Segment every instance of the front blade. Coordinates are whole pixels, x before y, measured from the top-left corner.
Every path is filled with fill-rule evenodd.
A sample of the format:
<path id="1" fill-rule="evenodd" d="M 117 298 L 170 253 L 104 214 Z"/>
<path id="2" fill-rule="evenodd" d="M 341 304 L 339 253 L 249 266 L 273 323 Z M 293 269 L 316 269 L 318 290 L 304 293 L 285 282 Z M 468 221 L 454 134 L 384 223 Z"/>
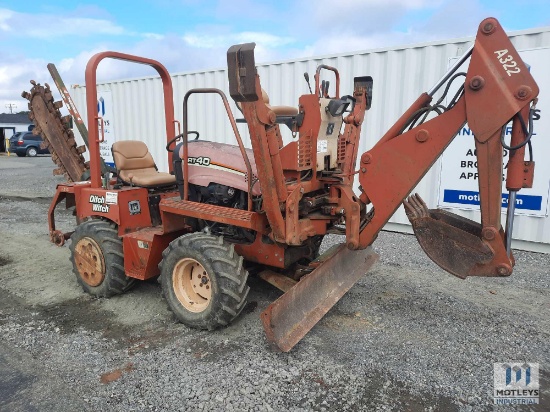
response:
<path id="1" fill-rule="evenodd" d="M 378 259 L 378 255 L 369 247 L 364 250 L 353 251 L 348 249 L 344 243 L 336 248 L 334 253 L 324 260 L 315 270 L 301 278 L 299 282 L 275 301 L 262 313 L 261 317 L 268 341 L 275 343 L 284 353 L 290 351 L 311 329 L 372 266 Z"/>

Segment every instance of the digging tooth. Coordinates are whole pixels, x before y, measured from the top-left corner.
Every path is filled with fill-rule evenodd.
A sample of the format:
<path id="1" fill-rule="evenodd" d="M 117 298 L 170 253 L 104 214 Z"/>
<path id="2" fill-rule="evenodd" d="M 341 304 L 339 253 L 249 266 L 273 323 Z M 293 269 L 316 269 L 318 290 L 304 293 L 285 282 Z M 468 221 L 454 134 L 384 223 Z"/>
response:
<path id="1" fill-rule="evenodd" d="M 64 106 L 61 101 L 54 102 L 52 93 L 49 85 L 45 82 L 44 87 L 34 81 L 30 81 L 33 86 L 29 92 L 24 91 L 21 95 L 29 101 L 28 105 L 30 113 L 29 117 L 35 125 L 35 134 L 43 134 L 44 130 L 39 126 L 47 124 L 54 127 L 48 127 L 47 131 L 57 134 L 50 136 L 43 135 L 43 141 L 42 148 L 49 148 L 52 155 L 52 160 L 58 167 L 53 174 L 58 175 L 64 175 L 69 182 L 80 180 L 82 173 L 89 168 L 89 163 L 85 163 L 85 159 L 82 155 L 86 150 L 85 146 L 77 147 L 73 132 L 69 127 L 70 116 L 62 116 L 58 109 Z M 33 108 L 33 105 L 44 105 L 47 111 L 38 116 Z M 75 175 L 76 179 L 71 179 L 71 174 Z M 41 99 L 41 103 L 34 99 Z M 66 163 L 67 167 L 63 164 Z"/>
<path id="2" fill-rule="evenodd" d="M 35 126 L 35 127 L 32 132 L 33 132 L 34 135 L 38 135 L 42 134 L 42 128 L 41 130 L 40 126 Z"/>
<path id="3" fill-rule="evenodd" d="M 53 170 L 53 175 L 57 176 L 60 175 L 64 174 L 65 172 L 61 167 L 59 168 L 57 168 Z"/>

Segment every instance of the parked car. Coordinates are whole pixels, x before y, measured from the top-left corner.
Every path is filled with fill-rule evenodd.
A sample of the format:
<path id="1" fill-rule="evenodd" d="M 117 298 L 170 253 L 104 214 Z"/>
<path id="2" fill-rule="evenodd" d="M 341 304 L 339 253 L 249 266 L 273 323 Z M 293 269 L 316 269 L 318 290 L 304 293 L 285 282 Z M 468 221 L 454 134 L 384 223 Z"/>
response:
<path id="1" fill-rule="evenodd" d="M 49 150 L 47 148 L 43 149 L 41 148 L 41 144 L 43 140 L 40 135 L 35 135 L 31 132 L 16 132 L 10 139 L 9 151 L 16 154 L 17 156 L 22 157 L 26 156 L 33 157 L 37 156 L 39 154 L 49 154 Z"/>

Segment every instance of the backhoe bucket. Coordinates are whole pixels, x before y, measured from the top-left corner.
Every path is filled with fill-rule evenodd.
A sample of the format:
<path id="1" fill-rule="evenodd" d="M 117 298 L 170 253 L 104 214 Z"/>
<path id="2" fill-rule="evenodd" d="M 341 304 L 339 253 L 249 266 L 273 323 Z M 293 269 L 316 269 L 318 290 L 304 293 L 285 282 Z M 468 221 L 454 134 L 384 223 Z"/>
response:
<path id="1" fill-rule="evenodd" d="M 346 244 L 340 244 L 331 249 L 328 253 L 319 258 L 320 265 L 310 273 L 301 278 L 300 281 L 274 302 L 262 313 L 261 317 L 268 341 L 275 343 L 284 353 L 290 351 L 311 329 L 372 266 L 378 260 L 378 256 L 369 246 L 367 249 L 354 251 L 347 249 Z"/>
<path id="2" fill-rule="evenodd" d="M 511 274 L 511 268 L 514 264 L 514 258 L 506 259 L 505 266 L 499 266 L 495 262 L 496 258 L 502 259 L 502 255 L 495 257 L 495 252 L 487 243 L 482 240 L 482 228 L 481 224 L 455 214 L 439 209 L 429 209 L 417 193 L 402 203 L 421 247 L 430 258 L 443 269 L 456 276 L 463 279 L 469 276 L 506 276 Z M 504 242 L 504 235 L 502 229 L 497 237 Z"/>

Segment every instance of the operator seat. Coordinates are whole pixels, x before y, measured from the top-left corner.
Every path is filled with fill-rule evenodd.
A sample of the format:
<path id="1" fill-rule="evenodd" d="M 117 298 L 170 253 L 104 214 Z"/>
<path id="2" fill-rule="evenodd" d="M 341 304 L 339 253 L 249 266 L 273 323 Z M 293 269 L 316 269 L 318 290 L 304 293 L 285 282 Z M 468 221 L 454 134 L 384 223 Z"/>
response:
<path id="1" fill-rule="evenodd" d="M 298 109 L 294 107 L 290 106 L 272 106 L 269 104 L 270 100 L 268 95 L 264 89 L 262 89 L 262 97 L 264 102 L 268 107 L 271 110 L 278 116 L 294 116 L 298 114 Z"/>
<path id="2" fill-rule="evenodd" d="M 268 107 L 271 110 L 278 116 L 296 116 L 298 113 L 298 109 L 294 107 L 290 106 L 271 106 L 269 97 L 265 90 L 262 87 L 262 98 L 264 102 Z M 238 102 L 237 105 L 240 111 L 242 112 L 241 102 Z"/>
<path id="3" fill-rule="evenodd" d="M 159 172 L 145 142 L 131 140 L 115 142 L 112 146 L 112 152 L 119 179 L 124 183 L 134 186 L 149 188 L 155 188 L 175 185 L 176 181 L 175 176 L 165 172 Z"/>

